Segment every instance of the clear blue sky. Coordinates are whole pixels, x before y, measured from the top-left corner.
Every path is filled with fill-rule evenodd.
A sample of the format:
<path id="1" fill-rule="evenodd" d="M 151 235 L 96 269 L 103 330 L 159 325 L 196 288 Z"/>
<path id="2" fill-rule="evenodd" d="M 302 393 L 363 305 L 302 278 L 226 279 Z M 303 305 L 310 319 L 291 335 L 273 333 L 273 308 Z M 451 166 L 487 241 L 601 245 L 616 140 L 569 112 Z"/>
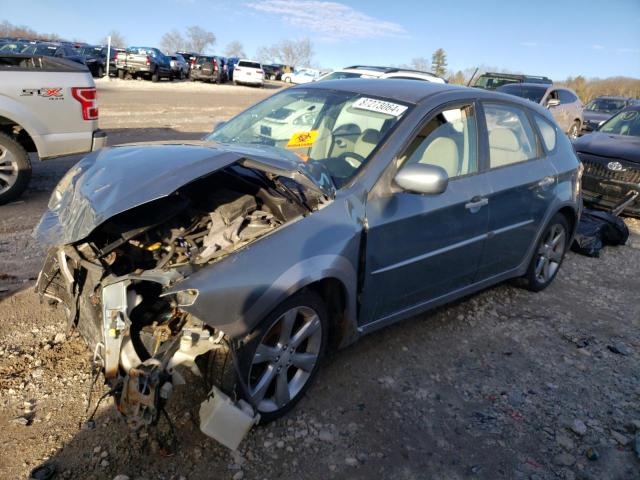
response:
<path id="1" fill-rule="evenodd" d="M 163 33 L 175 28 L 181 30 L 190 25 L 198 25 L 215 33 L 218 40 L 213 50 L 222 53 L 228 41 L 240 40 L 249 56 L 261 46 L 272 44 L 284 38 L 310 37 L 315 47 L 315 62 L 324 67 L 337 68 L 352 64 L 403 64 L 418 56 L 429 57 L 438 46 L 447 50 L 449 69 L 454 70 L 483 65 L 548 76 L 559 79 L 580 74 L 592 77 L 623 75 L 640 78 L 640 0 L 540 0 L 536 1 L 462 0 L 356 0 L 330 1 L 304 0 L 111 0 L 100 2 L 89 0 L 66 0 L 59 2 L 40 0 L 0 0 L 0 19 L 29 26 L 39 32 L 55 32 L 66 38 L 75 38 L 94 43 L 112 28 L 121 31 L 129 44 L 157 46 Z"/>

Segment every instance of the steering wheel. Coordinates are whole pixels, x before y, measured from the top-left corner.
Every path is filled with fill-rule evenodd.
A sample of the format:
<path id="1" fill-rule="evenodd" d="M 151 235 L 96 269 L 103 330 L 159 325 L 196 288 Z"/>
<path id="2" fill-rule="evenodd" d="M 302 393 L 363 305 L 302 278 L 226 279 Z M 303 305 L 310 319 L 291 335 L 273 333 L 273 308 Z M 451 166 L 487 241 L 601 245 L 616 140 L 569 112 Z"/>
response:
<path id="1" fill-rule="evenodd" d="M 334 176 L 344 178 L 349 177 L 365 160 L 366 158 L 354 152 L 342 152 L 339 156 L 326 159 L 326 163 Z"/>

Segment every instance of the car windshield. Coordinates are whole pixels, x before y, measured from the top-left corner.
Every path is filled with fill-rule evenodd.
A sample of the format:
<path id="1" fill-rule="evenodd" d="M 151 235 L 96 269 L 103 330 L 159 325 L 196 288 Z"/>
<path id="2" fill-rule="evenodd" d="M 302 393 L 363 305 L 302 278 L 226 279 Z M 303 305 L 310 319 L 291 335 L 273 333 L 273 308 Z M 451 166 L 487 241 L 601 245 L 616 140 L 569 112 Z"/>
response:
<path id="1" fill-rule="evenodd" d="M 609 113 L 613 113 L 618 111 L 625 107 L 625 100 L 621 99 L 617 99 L 597 98 L 588 103 L 585 109 L 589 111 Z"/>
<path id="2" fill-rule="evenodd" d="M 331 73 L 326 75 L 320 78 L 320 80 L 332 80 L 352 78 L 358 78 L 362 77 L 362 74 L 357 72 L 333 72 Z"/>
<path id="3" fill-rule="evenodd" d="M 296 161 L 322 164 L 331 176 L 334 183 L 338 188 L 347 183 L 366 163 L 391 130 L 408 111 L 410 107 L 397 101 L 369 97 L 354 93 L 325 90 L 296 88 L 273 96 L 242 113 L 208 136 L 206 140 L 224 143 L 262 145 L 276 148 L 280 154 Z"/>
<path id="4" fill-rule="evenodd" d="M 508 85 L 504 85 L 496 89 L 497 91 L 521 97 L 529 100 L 536 103 L 540 103 L 547 89 L 546 87 L 529 86 L 525 86 L 521 84 L 510 84 Z"/>
<path id="5" fill-rule="evenodd" d="M 256 62 L 244 61 L 240 61 L 238 64 L 239 67 L 245 67 L 249 68 L 260 69 L 261 67 L 261 65 L 260 64 Z"/>
<path id="6" fill-rule="evenodd" d="M 97 55 L 101 54 L 103 47 L 96 47 L 86 46 L 79 49 L 79 53 L 83 55 Z"/>
<path id="7" fill-rule="evenodd" d="M 38 55 L 53 56 L 58 48 L 58 47 L 54 46 L 44 45 L 33 45 L 25 48 L 21 53 L 25 54 Z"/>
<path id="8" fill-rule="evenodd" d="M 621 112 L 614 116 L 602 125 L 599 130 L 600 132 L 618 135 L 640 137 L 640 110 L 627 110 Z"/>

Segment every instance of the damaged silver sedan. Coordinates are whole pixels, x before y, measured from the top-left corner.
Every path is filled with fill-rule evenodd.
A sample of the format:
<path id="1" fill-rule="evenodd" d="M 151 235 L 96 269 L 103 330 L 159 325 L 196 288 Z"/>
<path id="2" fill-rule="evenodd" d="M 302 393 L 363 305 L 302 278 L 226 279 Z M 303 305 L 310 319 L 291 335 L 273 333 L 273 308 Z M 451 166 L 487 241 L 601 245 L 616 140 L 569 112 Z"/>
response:
<path id="1" fill-rule="evenodd" d="M 347 80 L 292 88 L 267 99 L 218 128 L 200 144 L 127 146 L 103 149 L 84 158 L 59 182 L 35 236 L 50 248 L 36 287 L 40 295 L 65 307 L 68 319 L 90 345 L 95 363 L 110 386 L 118 411 L 135 427 L 155 424 L 174 387 L 190 378 L 184 368 L 205 379 L 212 392 L 201 403 L 201 430 L 234 449 L 254 423 L 270 421 L 288 412 L 311 384 L 325 350 L 349 344 L 363 334 L 515 276 L 534 291 L 547 287 L 555 277 L 578 219 L 580 173 L 574 151 L 546 111 L 528 102 L 490 92 L 402 80 L 385 81 Z"/>

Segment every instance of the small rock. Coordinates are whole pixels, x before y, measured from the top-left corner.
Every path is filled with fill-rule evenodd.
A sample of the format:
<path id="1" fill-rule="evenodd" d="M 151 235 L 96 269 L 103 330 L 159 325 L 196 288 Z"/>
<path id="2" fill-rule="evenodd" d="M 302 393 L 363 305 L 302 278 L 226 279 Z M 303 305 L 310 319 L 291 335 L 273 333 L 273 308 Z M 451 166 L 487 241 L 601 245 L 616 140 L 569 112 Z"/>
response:
<path id="1" fill-rule="evenodd" d="M 13 419 L 12 422 L 13 423 L 25 426 L 27 426 L 29 422 L 28 418 L 21 416 L 20 416 Z"/>
<path id="2" fill-rule="evenodd" d="M 587 427 L 583 421 L 579 419 L 575 419 L 572 423 L 571 427 L 570 427 L 572 431 L 578 435 L 583 436 L 587 433 Z"/>
<path id="3" fill-rule="evenodd" d="M 567 436 L 562 434 L 558 434 L 556 437 L 556 443 L 565 449 L 571 451 L 573 450 L 575 446 L 573 441 Z"/>
<path id="4" fill-rule="evenodd" d="M 66 340 L 66 334 L 62 332 L 56 334 L 53 340 L 53 343 L 54 345 L 64 343 Z"/>
<path id="5" fill-rule="evenodd" d="M 612 438 L 617 441 L 620 445 L 625 446 L 630 442 L 630 439 L 627 437 L 612 429 L 611 434 Z"/>
<path id="6" fill-rule="evenodd" d="M 328 467 L 330 471 L 335 472 L 337 468 L 338 467 L 334 464 L 330 464 L 329 467 Z"/>
<path id="7" fill-rule="evenodd" d="M 617 343 L 613 345 L 608 345 L 607 348 L 612 352 L 620 355 L 627 356 L 631 354 L 630 350 L 627 346 L 622 343 Z"/>
<path id="8" fill-rule="evenodd" d="M 598 452 L 593 448 L 589 448 L 585 453 L 586 458 L 591 461 L 595 461 L 599 459 L 600 456 Z"/>
<path id="9" fill-rule="evenodd" d="M 94 446 L 93 453 L 95 454 L 99 454 L 101 450 L 101 447 L 100 446 L 96 446 L 95 448 Z"/>
<path id="10" fill-rule="evenodd" d="M 118 474 L 112 479 L 115 480 L 130 480 L 130 477 L 124 474 Z"/>
<path id="11" fill-rule="evenodd" d="M 345 464 L 349 466 L 354 467 L 358 465 L 358 462 L 356 458 L 351 457 L 347 457 L 346 459 L 345 457 Z"/>
<path id="12" fill-rule="evenodd" d="M 572 466 L 575 462 L 576 460 L 574 456 L 567 453 L 562 453 L 557 455 L 553 458 L 553 462 L 557 465 L 562 466 Z"/>
<path id="13" fill-rule="evenodd" d="M 100 462 L 100 466 L 103 468 L 105 468 L 109 466 L 109 461 L 105 459 L 104 459 Z"/>
<path id="14" fill-rule="evenodd" d="M 240 470 L 234 474 L 232 478 L 234 479 L 232 480 L 242 480 L 244 477 L 244 472 L 241 470 Z"/>
<path id="15" fill-rule="evenodd" d="M 320 430 L 318 437 L 321 440 L 327 442 L 332 442 L 334 441 L 334 437 L 332 433 L 330 431 L 326 430 Z"/>
<path id="16" fill-rule="evenodd" d="M 106 451 L 102 451 L 100 455 L 101 458 L 104 458 L 108 457 L 108 452 L 105 450 Z"/>
<path id="17" fill-rule="evenodd" d="M 280 440 L 276 442 L 276 447 L 279 448 L 283 448 L 284 446 L 284 441 Z"/>
<path id="18" fill-rule="evenodd" d="M 268 440 L 266 441 L 265 441 L 263 445 L 265 449 L 266 448 L 270 448 L 273 444 L 273 442 Z"/>

